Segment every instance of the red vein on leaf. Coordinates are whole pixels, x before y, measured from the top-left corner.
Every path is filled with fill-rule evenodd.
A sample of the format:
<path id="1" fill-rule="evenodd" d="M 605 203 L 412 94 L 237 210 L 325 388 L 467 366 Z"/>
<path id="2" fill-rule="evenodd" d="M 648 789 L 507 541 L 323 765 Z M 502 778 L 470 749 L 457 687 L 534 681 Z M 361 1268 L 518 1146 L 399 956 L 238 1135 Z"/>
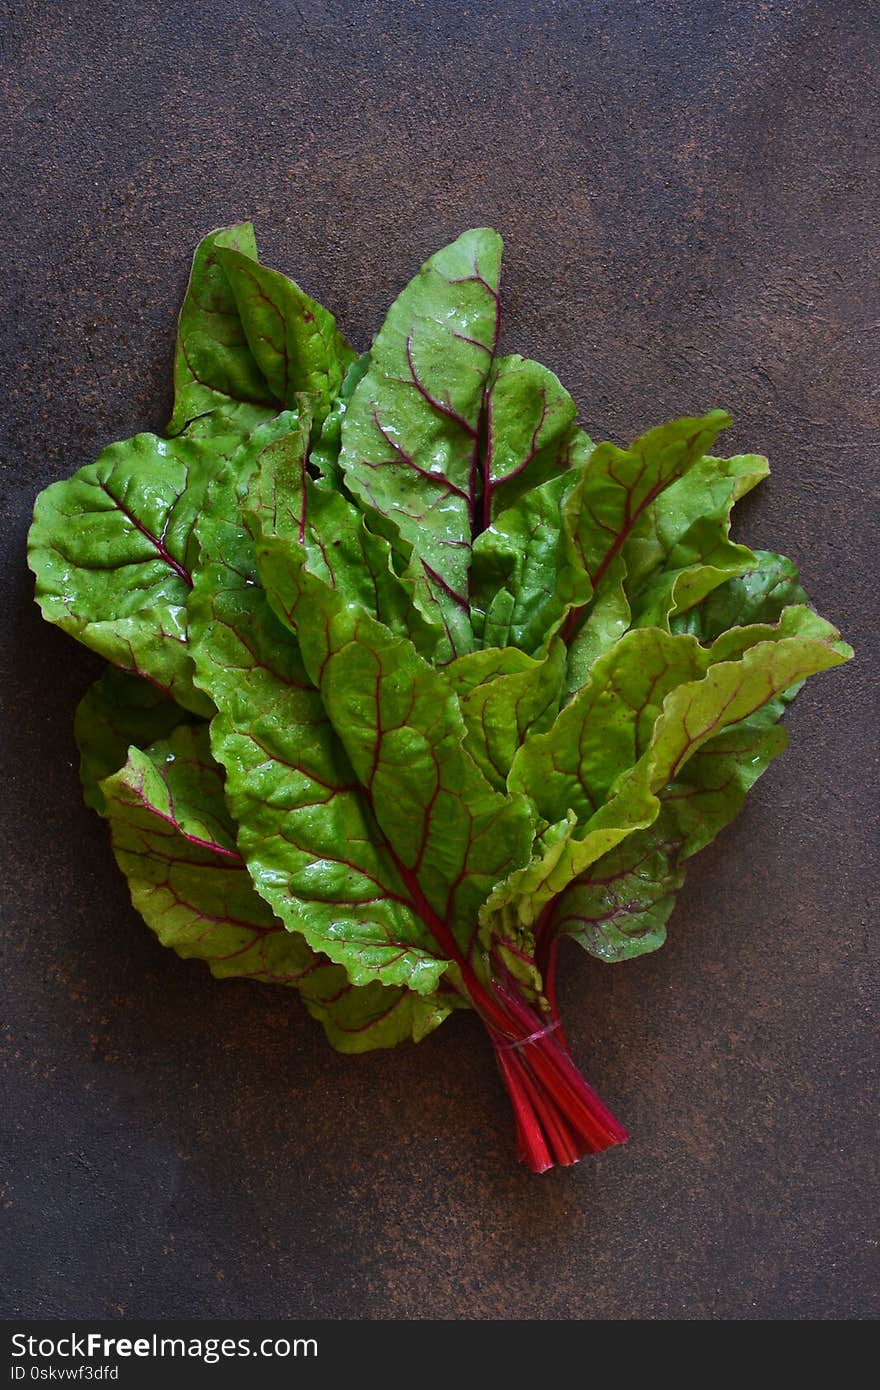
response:
<path id="1" fill-rule="evenodd" d="M 635 525 L 646 510 L 664 490 L 683 475 L 682 467 L 672 470 L 669 475 L 661 477 L 649 490 L 633 512 L 631 508 L 633 489 L 644 472 L 644 461 L 635 483 L 628 485 L 620 484 L 609 464 L 609 473 L 626 491 L 624 525 L 616 534 L 616 538 L 593 573 L 588 575 L 594 592 Z M 571 610 L 561 631 L 561 638 L 566 644 L 570 643 L 580 626 L 588 605 L 582 605 Z M 695 434 L 685 441 L 682 448 L 685 452 L 689 451 L 699 436 Z"/>
<path id="2" fill-rule="evenodd" d="M 100 481 L 98 485 L 119 511 L 135 528 L 142 535 L 153 545 L 161 559 L 192 589 L 194 580 L 183 565 L 176 561 L 167 549 L 160 538 L 155 536 L 140 520 L 137 516 L 124 505 L 113 493 L 104 481 Z"/>
<path id="3" fill-rule="evenodd" d="M 477 430 L 447 402 L 441 402 L 430 393 L 421 381 L 414 363 L 412 351 L 412 335 L 408 335 L 406 341 L 406 352 L 407 360 L 412 379 L 411 384 L 435 411 L 459 426 L 471 437 L 476 437 Z"/>
<path id="4" fill-rule="evenodd" d="M 283 388 L 281 399 L 286 402 L 290 381 L 290 362 L 286 339 L 286 319 L 279 307 L 263 290 L 254 272 L 245 265 L 240 265 L 239 269 L 253 284 L 257 297 L 267 304 L 277 318 L 281 326 L 281 345 L 279 346 L 266 335 L 260 335 L 275 351 L 283 359 Z"/>
<path id="5" fill-rule="evenodd" d="M 410 469 L 431 484 L 440 488 L 467 501 L 468 495 L 450 480 L 446 475 L 432 472 L 423 468 L 392 438 L 379 419 L 378 411 L 374 409 L 372 415 L 375 426 L 385 442 L 397 456 L 401 465 Z M 372 469 L 393 466 L 395 461 L 371 461 L 367 459 L 360 459 L 358 463 Z"/>
<path id="6" fill-rule="evenodd" d="M 173 814 L 173 801 L 169 813 L 164 812 L 147 798 L 142 775 L 135 784 L 128 783 L 131 790 L 146 810 L 171 826 L 186 842 L 242 865 L 244 861 L 237 850 L 229 849 L 213 841 L 186 832 Z M 167 786 L 160 774 L 160 778 L 168 791 Z"/>

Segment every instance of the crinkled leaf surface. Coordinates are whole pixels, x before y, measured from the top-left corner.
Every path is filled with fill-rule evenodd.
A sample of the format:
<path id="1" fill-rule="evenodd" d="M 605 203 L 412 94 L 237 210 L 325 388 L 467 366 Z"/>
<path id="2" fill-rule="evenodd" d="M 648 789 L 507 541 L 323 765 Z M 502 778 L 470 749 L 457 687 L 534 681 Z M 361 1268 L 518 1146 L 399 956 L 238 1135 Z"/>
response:
<path id="1" fill-rule="evenodd" d="M 494 1024 L 541 999 L 539 968 L 555 933 L 570 934 L 603 960 L 619 960 L 659 945 L 688 859 L 735 816 L 749 787 L 785 744 L 779 718 L 802 679 L 849 656 L 834 630 L 805 606 L 794 568 L 781 557 L 736 545 L 729 536 L 732 505 L 767 473 L 766 459 L 707 455 L 727 417 L 723 411 L 658 427 L 623 449 L 593 442 L 575 423 L 575 406 L 551 372 L 517 355 L 497 357 L 500 238 L 489 229 L 472 230 L 429 260 L 397 300 L 369 352 L 357 359 L 330 315 L 284 276 L 259 266 L 250 223 L 212 233 L 198 248 L 179 322 L 171 440 L 139 434 L 40 496 L 31 535 L 31 561 L 44 614 L 116 664 L 87 694 L 76 717 L 86 799 L 108 817 L 135 903 L 163 941 L 215 971 L 296 985 L 337 1046 L 350 1052 L 423 1036 L 455 1006 L 473 1003 Z M 560 1130 L 558 1154 L 569 1162 L 572 1148 Z"/>
<path id="2" fill-rule="evenodd" d="M 419 659 L 412 646 L 368 618 L 354 616 L 328 599 L 329 587 L 303 573 L 302 597 L 293 615 L 310 670 L 319 681 L 324 705 L 368 794 L 378 820 L 403 867 L 408 883 L 418 884 L 435 915 L 452 927 L 461 948 L 468 955 L 473 949 L 479 909 L 495 883 L 527 859 L 532 839 L 532 824 L 525 799 L 495 793 L 463 747 L 465 729 L 453 694 L 443 687 L 441 675 Z"/>
<path id="3" fill-rule="evenodd" d="M 701 603 L 672 620 L 673 631 L 691 632 L 702 641 L 713 641 L 734 626 L 776 621 L 787 606 L 803 604 L 807 599 L 798 581 L 798 570 L 791 560 L 772 552 L 755 551 L 750 566 L 709 594 Z"/>
<path id="4" fill-rule="evenodd" d="M 485 647 L 516 646 L 533 657 L 539 654 L 573 605 L 585 605 L 592 591 L 590 581 L 568 535 L 560 523 L 561 512 L 576 483 L 577 475 L 564 474 L 528 491 L 497 517 L 490 527 L 481 533 L 474 544 L 471 595 L 474 628 Z M 587 457 L 591 446 L 586 436 L 572 446 L 576 457 Z"/>
<path id="5" fill-rule="evenodd" d="M 707 649 L 686 635 L 671 635 L 656 629 L 634 629 L 594 665 L 588 684 L 560 714 L 551 729 L 528 740 L 516 755 L 508 784 L 530 797 L 539 816 L 551 826 L 569 822 L 564 837 L 494 892 L 483 915 L 514 906 L 521 922 L 533 922 L 540 908 L 588 866 L 634 831 L 652 826 L 661 808 L 656 794 L 679 774 L 691 757 L 715 733 L 754 714 L 806 676 L 843 662 L 850 653 L 835 630 L 805 607 L 787 608 L 778 624 L 733 629 Z"/>
<path id="6" fill-rule="evenodd" d="M 485 439 L 480 442 L 481 473 L 477 513 L 478 529 L 485 529 L 499 512 L 512 505 L 523 492 L 566 470 L 571 465 L 573 444 L 581 432 L 572 428 L 576 413 L 575 405 L 554 374 L 540 364 L 517 355 L 495 359 L 487 385 L 484 412 Z"/>
<path id="7" fill-rule="evenodd" d="M 309 462 L 315 472 L 341 490 L 345 486 L 339 461 L 342 439 L 342 422 L 350 399 L 356 387 L 369 368 L 370 352 L 365 352 L 349 366 L 338 395 L 333 402 L 320 428 L 320 433 L 311 450 Z"/>
<path id="8" fill-rule="evenodd" d="M 647 509 L 622 548 L 627 564 L 627 581 L 630 592 L 636 596 L 651 577 L 667 566 L 670 555 L 694 525 L 703 518 L 711 518 L 722 524 L 730 521 L 733 505 L 769 475 L 768 460 L 761 455 L 738 455 L 727 458 L 705 455 L 692 464 L 682 477 L 664 489 Z"/>
<path id="9" fill-rule="evenodd" d="M 39 495 L 29 536 L 29 562 L 36 577 L 36 595 L 44 616 L 123 669 L 145 677 L 186 707 L 207 715 L 211 702 L 194 687 L 186 636 L 186 607 L 196 555 L 194 527 L 204 500 L 205 488 L 221 457 L 215 444 L 181 438 L 169 441 L 151 434 L 143 434 L 107 447 L 95 462 L 80 469 L 71 479 L 53 484 Z"/>
<path id="10" fill-rule="evenodd" d="M 496 517 L 475 542 L 471 588 L 474 628 L 486 646 L 513 644 L 534 655 L 563 624 L 569 653 L 566 686 L 569 696 L 583 685 L 595 660 L 618 640 L 633 622 L 632 597 L 643 607 L 635 621 L 650 622 L 649 606 L 662 615 L 698 601 L 710 588 L 752 563 L 751 552 L 728 541 L 729 515 L 733 502 L 766 474 L 766 461 L 750 455 L 728 460 L 705 458 L 703 452 L 729 418 L 721 411 L 703 418 L 681 420 L 649 432 L 624 451 L 606 443 L 596 447 L 582 431 L 569 429 L 565 444 L 567 470 L 546 484 L 528 489 Z M 702 521 L 698 498 L 702 497 L 711 520 Z"/>
<path id="11" fill-rule="evenodd" d="M 288 408 L 295 408 L 299 394 L 306 393 L 311 397 L 313 418 L 320 425 L 338 394 L 346 373 L 358 356 L 338 329 L 334 316 L 306 294 L 295 283 L 279 272 L 263 267 L 241 250 L 218 246 L 216 253 L 234 297 L 249 347 L 275 398 Z"/>
<path id="12" fill-rule="evenodd" d="M 603 575 L 596 592 L 588 601 L 581 624 L 568 645 L 566 696 L 573 694 L 585 684 L 593 666 L 600 656 L 611 649 L 632 624 L 632 614 L 627 591 L 627 564 L 625 554 L 619 553 L 611 562 Z"/>
<path id="13" fill-rule="evenodd" d="M 559 709 L 566 658 L 564 646 L 555 640 L 544 658 L 536 659 L 513 647 L 484 649 L 459 657 L 445 668 L 444 674 L 457 693 L 466 729 L 465 747 L 489 783 L 502 792 L 506 791 L 508 775 L 515 753 L 529 735 L 545 731 L 552 723 Z"/>
<path id="14" fill-rule="evenodd" d="M 180 728 L 144 751 L 132 747 L 125 765 L 102 783 L 117 861 L 128 879 L 133 902 L 162 943 L 183 956 L 204 960 L 217 978 L 241 977 L 298 987 L 310 1012 L 323 1023 L 331 1041 L 341 1050 L 354 1052 L 391 1045 L 412 1036 L 421 1037 L 442 1020 L 449 1008 L 403 990 L 374 985 L 355 990 L 340 967 L 313 952 L 299 934 L 287 931 L 254 888 L 235 841 L 235 828 L 224 801 L 222 771 L 211 756 L 207 726 Z"/>
<path id="15" fill-rule="evenodd" d="M 245 404 L 233 403 L 197 416 L 189 421 L 178 437 L 187 440 L 208 442 L 217 455 L 218 463 L 231 456 L 257 427 L 272 420 L 282 407 L 256 408 Z"/>
<path id="16" fill-rule="evenodd" d="M 703 457 L 721 429 L 731 422 L 724 411 L 715 411 L 698 418 L 684 418 L 650 430 L 624 450 L 606 442 L 596 447 L 589 455 L 564 503 L 564 527 L 577 561 L 588 578 L 590 591 L 597 603 L 609 583 L 612 622 L 622 615 L 621 592 L 625 569 L 630 574 L 632 549 L 639 537 L 652 534 L 660 513 L 656 503 L 666 490 L 681 482 Z M 591 608 L 589 601 L 570 610 L 562 633 L 569 648 L 569 692 L 581 687 L 591 664 L 602 647 L 603 631 L 594 625 L 582 638 L 581 633 Z"/>
<path id="17" fill-rule="evenodd" d="M 708 736 L 720 729 L 752 714 L 803 676 L 839 663 L 846 655 L 835 630 L 805 607 L 787 609 L 778 626 L 759 624 L 727 634 L 707 649 L 688 635 L 669 635 L 655 629 L 633 630 L 594 666 L 588 685 L 559 715 L 551 730 L 530 740 L 518 754 L 510 781 L 532 797 L 542 817 L 553 823 L 572 809 L 583 824 L 604 808 L 621 774 L 650 757 L 652 769 L 645 785 L 662 786 Z"/>
<path id="18" fill-rule="evenodd" d="M 584 609 L 585 615 L 570 641 L 567 687 L 571 694 L 584 684 L 595 661 L 617 641 L 630 626 L 658 625 L 668 630 L 674 616 L 698 602 L 711 590 L 755 563 L 752 551 L 729 540 L 730 517 L 733 504 L 768 474 L 767 460 L 754 454 L 725 459 L 706 456 L 693 463 L 679 480 L 664 488 L 647 508 L 597 582 L 596 590 Z"/>
<path id="19" fill-rule="evenodd" d="M 279 591 L 284 589 L 290 541 L 305 548 L 312 572 L 327 579 L 346 602 L 383 622 L 393 631 L 410 639 L 427 658 L 436 650 L 443 629 L 429 625 L 417 604 L 414 583 L 396 572 L 391 544 L 368 529 L 367 519 L 352 503 L 322 480 L 315 484 L 306 468 L 310 424 L 306 418 L 300 427 L 268 445 L 261 451 L 259 466 L 248 487 L 245 521 L 261 543 L 261 575 L 283 622 L 288 614 L 278 600 Z M 278 584 L 267 582 L 268 573 L 278 576 Z"/>
<path id="20" fill-rule="evenodd" d="M 130 745 L 142 748 L 170 734 L 178 725 L 192 721 L 195 717 L 147 681 L 109 666 L 102 676 L 92 684 L 77 708 L 74 726 L 75 737 L 80 754 L 80 773 L 86 804 L 104 815 L 105 809 L 101 781 L 124 766 Z"/>
<path id="21" fill-rule="evenodd" d="M 656 625 L 669 629 L 671 619 L 700 602 L 711 590 L 755 566 L 755 555 L 745 546 L 736 544 L 729 539 L 731 512 L 735 501 L 767 475 L 767 461 L 759 456 L 739 456 L 728 459 L 703 458 L 679 483 L 666 491 L 654 505 L 651 532 L 634 540 L 626 550 L 628 587 L 632 597 L 634 626 Z M 662 560 L 653 573 L 640 583 L 637 576 L 653 546 L 661 548 Z"/>
<path id="22" fill-rule="evenodd" d="M 470 954 L 475 940 L 478 910 L 495 882 L 527 858 L 533 834 L 525 798 L 501 796 L 491 788 L 463 747 L 465 730 L 454 691 L 441 674 L 421 658 L 412 644 L 351 603 L 344 584 L 336 588 L 332 565 L 320 576 L 311 571 L 309 549 L 296 539 L 284 517 L 279 531 L 277 510 L 257 503 L 247 513 L 256 533 L 261 575 L 276 608 L 297 635 L 306 667 L 378 823 L 391 846 L 411 902 L 425 906 L 435 934 L 438 921 L 453 932 L 464 954 Z M 258 472 L 252 485 L 260 498 L 266 494 Z"/>
<path id="23" fill-rule="evenodd" d="M 391 518 L 419 556 L 445 619 L 452 654 L 468 650 L 472 644 L 468 611 L 468 571 L 480 484 L 480 429 L 486 385 L 492 366 L 498 327 L 498 286 L 502 246 L 499 236 L 488 228 L 470 231 L 428 260 L 393 305 L 372 346 L 370 368 L 356 388 L 343 419 L 340 462 L 350 491 L 378 512 Z"/>
<path id="24" fill-rule="evenodd" d="M 660 810 L 652 827 L 632 834 L 580 874 L 559 897 L 552 913 L 552 929 L 575 937 L 586 950 L 607 962 L 626 959 L 659 948 L 666 938 L 666 924 L 685 876 L 684 860 L 711 841 L 737 815 L 751 786 L 786 745 L 785 729 L 772 722 L 776 709 L 768 717 L 765 711 L 708 740 L 683 768 L 679 776 L 659 793 Z"/>
<path id="25" fill-rule="evenodd" d="M 242 435 L 276 411 L 279 398 L 273 394 L 249 346 L 230 284 L 217 255 L 221 248 L 233 249 L 246 259 L 256 262 L 257 250 L 252 223 L 246 222 L 210 233 L 200 242 L 194 257 L 189 283 L 180 313 L 174 363 L 174 409 L 167 428 L 168 435 L 177 435 L 198 418 L 206 422 L 203 429 L 234 428 Z"/>
<path id="26" fill-rule="evenodd" d="M 311 946 L 344 966 L 353 984 L 402 984 L 426 996 L 435 991 L 448 964 L 412 904 L 395 858 L 378 826 L 316 690 L 306 673 L 296 641 L 276 617 L 258 580 L 253 544 L 239 514 L 239 488 L 260 454 L 258 449 L 247 466 L 230 467 L 212 483 L 210 503 L 199 529 L 203 556 L 190 602 L 190 626 L 198 682 L 211 691 L 219 712 L 211 726 L 212 751 L 226 771 L 226 797 L 239 830 L 238 843 L 257 889 L 289 929 L 300 931 Z"/>
<path id="27" fill-rule="evenodd" d="M 608 566 L 641 525 L 650 525 L 650 509 L 662 492 L 681 479 L 704 456 L 722 428 L 730 424 L 730 418 L 724 411 L 714 411 L 701 418 L 686 418 L 649 430 L 624 450 L 606 442 L 597 446 L 590 454 L 566 503 L 566 523 L 574 546 L 595 592 Z"/>

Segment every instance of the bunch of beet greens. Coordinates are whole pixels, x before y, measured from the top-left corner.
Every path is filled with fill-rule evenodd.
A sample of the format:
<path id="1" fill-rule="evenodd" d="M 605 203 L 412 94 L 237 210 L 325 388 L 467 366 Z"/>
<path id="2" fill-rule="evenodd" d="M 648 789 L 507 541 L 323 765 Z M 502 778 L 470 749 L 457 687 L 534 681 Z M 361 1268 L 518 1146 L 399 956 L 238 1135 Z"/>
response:
<path id="1" fill-rule="evenodd" d="M 658 948 L 688 859 L 736 815 L 749 788 L 786 744 L 780 716 L 801 681 L 849 656 L 836 631 L 807 606 L 791 562 L 729 540 L 731 507 L 768 473 L 765 458 L 711 453 L 728 417 L 720 411 L 655 427 L 624 449 L 590 440 L 557 377 L 534 361 L 498 354 L 500 239 L 491 229 L 471 230 L 430 259 L 398 298 L 368 353 L 358 357 L 329 313 L 282 275 L 259 265 L 250 224 L 209 234 L 198 248 L 178 327 L 173 414 L 164 437 L 145 433 L 107 447 L 95 462 L 40 494 L 29 538 L 42 613 L 111 663 L 82 701 L 75 721 L 86 800 L 106 818 L 135 905 L 164 944 L 207 962 L 215 974 L 294 985 L 337 1049 L 355 1052 L 424 1037 L 457 1008 L 473 1007 L 485 1025 L 513 1105 L 521 1159 L 538 1172 L 622 1141 L 626 1133 L 579 1074 L 559 1023 L 554 985 L 558 943 L 567 935 L 608 963 Z"/>

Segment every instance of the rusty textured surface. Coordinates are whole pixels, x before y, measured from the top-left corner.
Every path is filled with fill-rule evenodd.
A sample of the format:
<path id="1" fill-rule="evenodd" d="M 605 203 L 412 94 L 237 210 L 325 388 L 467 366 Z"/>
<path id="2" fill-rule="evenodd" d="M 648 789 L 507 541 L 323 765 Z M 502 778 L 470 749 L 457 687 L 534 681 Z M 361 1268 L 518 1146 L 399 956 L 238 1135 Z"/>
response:
<path id="1" fill-rule="evenodd" d="M 7 3 L 2 38 L 6 178 L 3 613 L 6 628 L 2 1072 L 3 1312 L 50 1316 L 317 1316 L 323 1318 L 853 1318 L 875 1309 L 871 993 L 876 700 L 870 662 L 876 607 L 877 293 L 878 10 L 868 3 L 521 0 L 513 4 L 259 0 L 237 3 Z M 816 603 L 861 649 L 861 661 L 810 686 L 791 716 L 792 750 L 762 781 L 740 821 L 694 864 L 664 951 L 614 969 L 569 952 L 563 1004 L 568 1028 L 584 1067 L 634 1133 L 627 1148 L 539 1180 L 515 1165 L 508 1113 L 476 1023 L 458 1018 L 421 1046 L 354 1060 L 336 1057 L 291 996 L 267 987 L 214 981 L 160 949 L 132 913 L 100 822 L 80 805 L 71 714 L 97 663 L 38 619 L 22 554 L 35 491 L 90 459 L 107 442 L 164 420 L 174 318 L 193 244 L 208 227 L 253 216 L 265 256 L 334 308 L 359 345 L 422 256 L 472 223 L 493 222 L 507 238 L 505 349 L 530 352 L 562 373 L 593 432 L 617 439 L 674 414 L 724 403 L 738 418 L 731 446 L 768 451 L 774 476 L 743 508 L 742 538 L 792 554 Z"/>

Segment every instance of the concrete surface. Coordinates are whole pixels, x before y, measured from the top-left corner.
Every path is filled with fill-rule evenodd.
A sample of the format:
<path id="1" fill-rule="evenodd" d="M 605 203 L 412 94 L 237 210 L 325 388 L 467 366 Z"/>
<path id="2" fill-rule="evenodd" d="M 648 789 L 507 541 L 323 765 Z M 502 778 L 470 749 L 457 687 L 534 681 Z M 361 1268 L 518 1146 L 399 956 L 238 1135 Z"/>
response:
<path id="1" fill-rule="evenodd" d="M 871 1022 L 876 834 L 876 688 L 870 653 L 876 626 L 877 343 L 878 8 L 870 3 L 533 0 L 529 3 L 300 3 L 18 2 L 3 7 L 4 272 L 3 611 L 5 629 L 2 1131 L 3 1312 L 47 1316 L 314 1316 L 322 1318 L 851 1319 L 876 1310 L 874 1043 Z M 38 619 L 24 562 L 24 536 L 36 490 L 90 460 L 107 441 L 162 424 L 168 408 L 174 319 L 194 243 L 207 228 L 252 216 L 266 261 L 296 275 L 365 346 L 392 297 L 425 255 L 471 224 L 494 223 L 507 239 L 505 348 L 535 355 L 561 373 L 593 434 L 620 439 L 670 416 L 724 404 L 737 416 L 730 447 L 769 452 L 774 476 L 742 509 L 741 537 L 792 554 L 816 604 L 858 646 L 861 660 L 812 684 L 791 714 L 791 751 L 762 781 L 740 821 L 694 864 L 664 951 L 616 969 L 567 953 L 563 1010 L 578 1057 L 634 1134 L 627 1148 L 540 1180 L 516 1165 L 507 1106 L 476 1022 L 459 1017 L 421 1046 L 352 1060 L 335 1056 L 292 995 L 263 986 L 213 982 L 202 967 L 163 952 L 131 911 L 101 823 L 80 805 L 71 715 L 98 662 Z"/>

